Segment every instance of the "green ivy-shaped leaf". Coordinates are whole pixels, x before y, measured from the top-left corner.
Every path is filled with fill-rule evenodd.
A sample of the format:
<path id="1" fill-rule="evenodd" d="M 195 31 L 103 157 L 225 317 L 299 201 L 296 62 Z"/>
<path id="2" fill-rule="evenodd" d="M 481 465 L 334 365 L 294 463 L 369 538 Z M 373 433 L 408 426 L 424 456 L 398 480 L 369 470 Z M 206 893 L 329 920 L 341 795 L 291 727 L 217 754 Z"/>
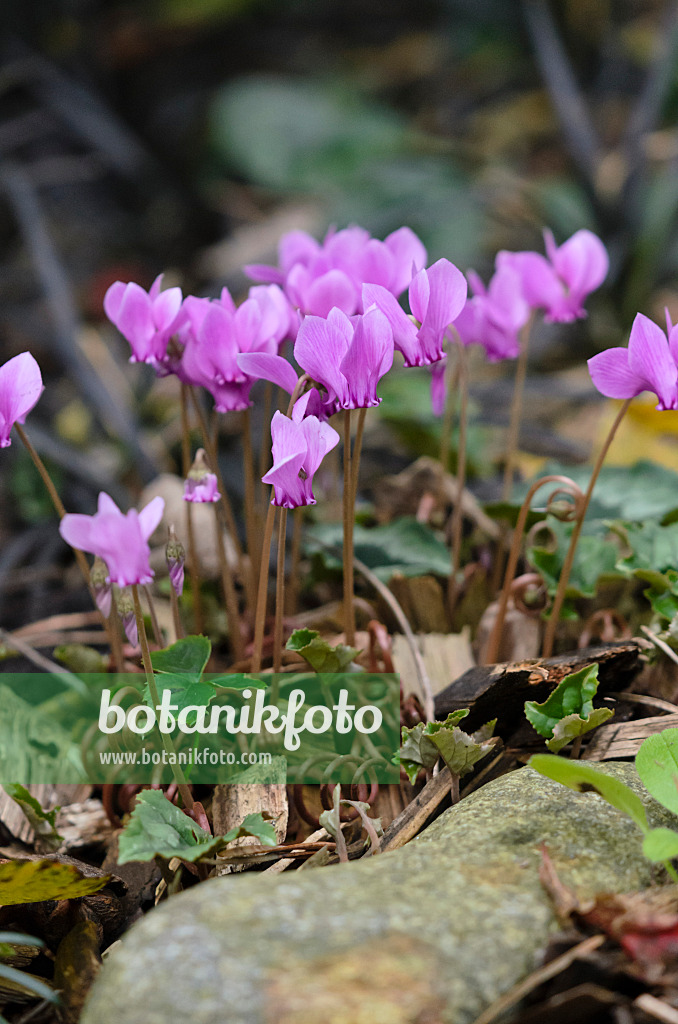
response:
<path id="1" fill-rule="evenodd" d="M 286 649 L 299 653 L 317 673 L 339 673 L 345 671 L 354 660 L 358 653 L 358 649 L 340 644 L 333 647 L 316 631 L 308 629 L 297 629 L 292 634 L 286 644 Z"/>
<path id="2" fill-rule="evenodd" d="M 354 554 L 361 560 L 386 584 L 397 573 L 410 577 L 432 574 L 447 577 L 451 569 L 449 549 L 431 528 L 411 517 L 403 517 L 384 525 L 371 528 L 356 526 L 354 533 Z M 311 553 L 317 553 L 327 567 L 341 570 L 342 524 L 317 524 L 308 531 L 305 548 Z M 338 555 L 327 550 L 327 546 L 339 550 Z"/>
<path id="3" fill-rule="evenodd" d="M 206 856 L 212 856 L 230 842 L 245 835 L 254 835 L 264 845 L 275 846 L 277 841 L 273 826 L 259 814 L 248 815 L 240 826 L 235 827 L 223 836 L 212 836 L 167 799 L 160 790 L 145 790 L 139 796 L 129 822 L 119 838 L 119 863 L 152 860 L 157 856 L 167 860 L 176 857 L 189 862 L 195 862 Z"/>
<path id="4" fill-rule="evenodd" d="M 186 676 L 187 681 L 198 683 L 201 678 L 211 653 L 211 643 L 208 637 L 200 635 L 183 638 L 168 647 L 151 653 L 151 662 L 155 672 Z"/>
<path id="5" fill-rule="evenodd" d="M 566 676 L 551 694 L 544 703 L 525 701 L 525 713 L 528 720 L 539 734 L 547 739 L 547 746 L 555 753 L 573 739 L 588 732 L 610 718 L 614 712 L 606 708 L 593 709 L 593 699 L 598 689 L 598 662 Z"/>

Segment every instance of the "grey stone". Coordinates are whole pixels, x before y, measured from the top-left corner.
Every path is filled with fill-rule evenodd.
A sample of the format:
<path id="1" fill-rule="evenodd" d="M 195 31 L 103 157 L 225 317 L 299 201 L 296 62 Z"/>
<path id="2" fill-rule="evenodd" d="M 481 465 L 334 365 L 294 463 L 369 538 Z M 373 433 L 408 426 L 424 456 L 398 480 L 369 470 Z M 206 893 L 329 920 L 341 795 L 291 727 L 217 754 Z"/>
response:
<path id="1" fill-rule="evenodd" d="M 632 822 L 593 793 L 578 794 L 524 767 L 485 786 L 440 816 L 421 836 L 400 850 L 340 866 L 271 876 L 251 873 L 212 880 L 170 900 L 133 927 L 107 961 L 91 993 L 81 1024 L 382 1024 L 436 1021 L 466 1024 L 539 963 L 550 934 L 558 927 L 551 903 L 538 880 L 541 845 L 545 843 L 560 879 L 584 898 L 600 892 L 634 891 L 648 886 L 660 877 L 642 855 L 640 832 Z M 676 820 L 647 796 L 632 765 L 622 763 L 600 766 L 643 794 L 652 824 L 675 824 Z"/>

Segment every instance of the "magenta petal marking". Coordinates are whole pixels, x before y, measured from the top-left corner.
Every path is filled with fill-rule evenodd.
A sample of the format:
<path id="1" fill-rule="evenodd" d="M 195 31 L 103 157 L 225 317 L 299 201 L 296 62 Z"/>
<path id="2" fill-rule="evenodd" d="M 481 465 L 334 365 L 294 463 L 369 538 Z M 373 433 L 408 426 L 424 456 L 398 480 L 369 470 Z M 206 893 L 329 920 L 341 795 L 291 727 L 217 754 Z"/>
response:
<path id="1" fill-rule="evenodd" d="M 39 366 L 33 356 L 27 351 L 12 358 L 0 367 L 0 447 L 8 447 L 10 443 L 10 432 L 15 423 L 23 424 L 27 415 L 37 403 L 44 389 Z"/>

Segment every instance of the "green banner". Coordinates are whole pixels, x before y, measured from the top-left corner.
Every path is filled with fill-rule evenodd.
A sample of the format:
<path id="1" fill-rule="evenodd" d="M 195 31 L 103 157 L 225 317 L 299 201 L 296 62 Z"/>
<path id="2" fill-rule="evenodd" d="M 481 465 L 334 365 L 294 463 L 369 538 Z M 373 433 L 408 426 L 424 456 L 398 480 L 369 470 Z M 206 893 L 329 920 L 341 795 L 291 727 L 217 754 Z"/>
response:
<path id="1" fill-rule="evenodd" d="M 0 783 L 169 783 L 181 775 L 192 784 L 240 782 L 265 783 L 397 783 L 400 769 L 392 763 L 400 742 L 399 676 L 386 674 L 293 672 L 276 675 L 225 675 L 157 672 L 154 695 L 142 674 L 7 673 L 0 676 Z"/>

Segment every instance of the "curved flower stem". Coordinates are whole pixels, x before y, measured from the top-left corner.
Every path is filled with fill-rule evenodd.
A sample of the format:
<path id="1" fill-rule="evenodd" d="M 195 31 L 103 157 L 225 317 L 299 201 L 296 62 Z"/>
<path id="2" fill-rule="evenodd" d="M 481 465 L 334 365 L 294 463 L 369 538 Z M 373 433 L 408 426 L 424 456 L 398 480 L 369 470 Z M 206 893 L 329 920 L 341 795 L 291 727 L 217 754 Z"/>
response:
<path id="1" fill-rule="evenodd" d="M 186 503 L 187 551 L 188 570 L 191 583 L 191 594 L 193 609 L 193 621 L 195 632 L 201 634 L 204 628 L 203 610 L 195 540 L 192 503 Z M 190 428 L 188 410 L 188 398 L 189 388 L 187 384 L 181 383 L 182 460 L 182 474 L 185 480 L 190 470 L 191 462 Z"/>
<path id="2" fill-rule="evenodd" d="M 281 507 L 279 513 L 279 522 L 277 560 L 276 594 L 273 658 L 273 673 L 278 673 L 282 670 L 283 625 L 285 594 L 285 550 L 287 515 L 287 508 Z"/>
<path id="3" fill-rule="evenodd" d="M 133 584 L 131 588 L 138 631 L 142 653 L 142 658 L 151 699 L 154 708 L 160 705 L 160 701 L 152 665 L 150 653 L 138 591 L 138 584 Z M 171 736 L 167 733 L 161 732 L 161 737 L 164 748 L 170 757 L 172 773 L 179 789 L 185 810 L 190 810 L 193 806 L 193 800 L 191 792 L 180 765 L 177 762 L 176 750 Z"/>
<path id="4" fill-rule="evenodd" d="M 97 605 L 91 581 L 89 565 L 82 550 L 73 547 L 74 554 L 79 568 L 100 617 L 110 648 L 113 665 L 118 671 L 122 671 L 122 650 L 119 636 L 114 625 L 101 611 Z M 66 515 L 66 511 L 48 471 L 39 455 L 28 438 L 23 428 L 18 422 L 14 424 L 19 437 L 32 460 L 48 492 L 50 498 L 60 520 Z"/>
<path id="5" fill-rule="evenodd" d="M 347 646 L 353 646 L 355 639 L 355 612 L 353 600 L 354 579 L 353 574 L 353 535 L 354 509 L 352 485 L 351 458 L 351 410 L 344 410 L 344 479 L 343 502 L 343 566 L 344 588 L 344 624 Z"/>
<path id="6" fill-rule="evenodd" d="M 532 484 L 522 504 L 514 532 L 505 573 L 504 582 L 498 604 L 497 613 L 492 631 L 482 659 L 484 664 L 492 664 L 496 661 L 499 650 L 507 607 L 511 591 L 511 584 L 514 578 L 522 544 L 524 530 L 530 509 L 532 500 L 537 491 L 548 483 L 562 483 L 569 489 L 573 489 L 572 494 L 582 493 L 574 482 L 565 476 L 555 475 L 550 475 L 539 479 Z"/>
<path id="7" fill-rule="evenodd" d="M 626 399 L 619 411 L 614 421 L 603 446 L 595 462 L 586 492 L 584 497 L 583 510 L 576 520 L 559 580 L 550 616 L 545 631 L 543 650 L 543 657 L 550 657 L 553 647 L 555 632 L 564 600 L 575 555 L 576 548 L 593 492 L 605 458 L 614 438 L 618 428 L 628 409 L 632 399 Z"/>
<path id="8" fill-rule="evenodd" d="M 229 564 L 225 548 L 221 522 L 218 509 L 215 504 L 215 538 L 219 562 L 224 599 L 228 621 L 229 640 L 234 661 L 240 661 L 244 656 L 243 636 L 236 589 L 231 568 Z"/>
<path id="9" fill-rule="evenodd" d="M 515 467 L 519 442 L 520 423 L 522 414 L 524 386 L 526 377 L 529 342 L 534 315 L 533 313 L 522 331 L 520 352 L 517 362 L 507 439 L 506 458 L 503 481 L 502 496 L 502 501 L 508 501 L 512 492 Z"/>
<path id="10" fill-rule="evenodd" d="M 255 617 L 254 644 L 251 662 L 251 673 L 258 673 L 261 669 L 263 645 L 265 628 L 267 597 L 270 556 L 276 507 L 269 503 L 264 529 L 264 535 L 262 545 L 262 550 Z"/>
<path id="11" fill-rule="evenodd" d="M 255 489 L 254 459 L 251 432 L 251 417 L 249 408 L 242 411 L 243 472 L 244 476 L 244 512 L 247 547 L 247 551 L 252 568 L 253 578 L 258 578 L 260 551 L 257 542 L 259 532 L 258 527 L 258 511 L 256 502 Z"/>
<path id="12" fill-rule="evenodd" d="M 293 525 L 292 540 L 291 561 L 287 591 L 287 614 L 292 617 L 296 614 L 299 586 L 299 566 L 301 555 L 301 538 L 303 526 L 303 511 L 296 508 L 293 512 Z"/>
<path id="13" fill-rule="evenodd" d="M 454 509 L 451 531 L 452 535 L 452 568 L 448 583 L 448 610 L 451 617 L 454 610 L 459 588 L 459 579 L 463 525 L 463 500 L 466 472 L 466 447 L 468 408 L 468 370 L 467 355 L 464 345 L 458 337 L 458 379 L 460 395 L 459 428 L 457 460 L 457 498 Z"/>

